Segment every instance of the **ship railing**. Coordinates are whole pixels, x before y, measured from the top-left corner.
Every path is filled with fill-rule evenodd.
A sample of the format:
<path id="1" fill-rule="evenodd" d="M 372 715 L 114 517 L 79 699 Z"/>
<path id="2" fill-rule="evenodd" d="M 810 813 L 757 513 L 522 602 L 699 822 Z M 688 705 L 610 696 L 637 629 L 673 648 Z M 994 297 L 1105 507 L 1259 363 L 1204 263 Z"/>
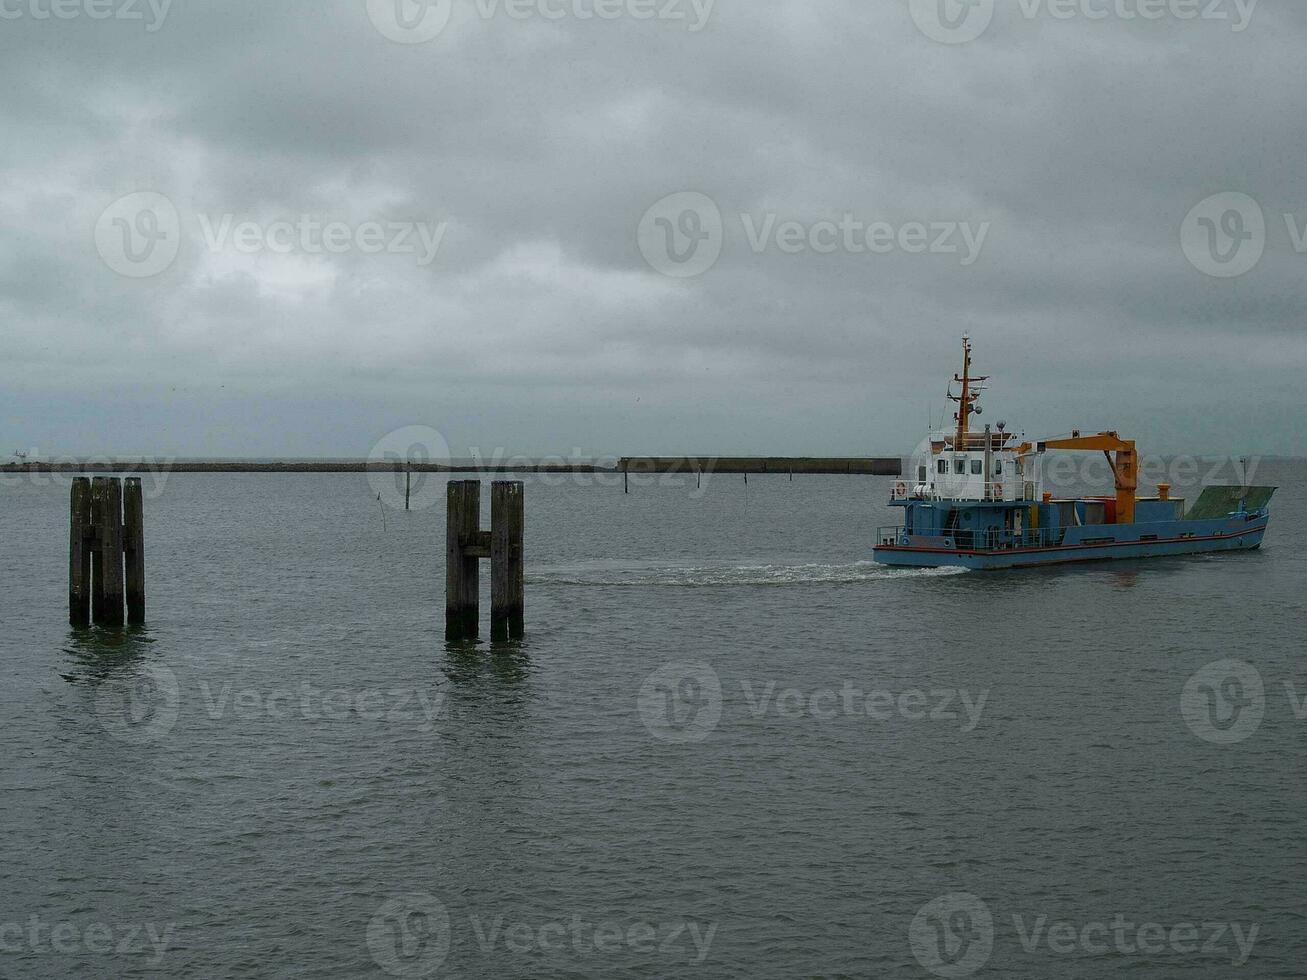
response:
<path id="1" fill-rule="evenodd" d="M 1053 547 L 1061 544 L 1063 528 L 1039 528 L 1035 529 L 1010 530 L 1006 529 L 977 531 L 971 530 L 955 530 L 928 536 L 931 544 L 937 546 L 941 544 L 959 551 L 1004 551 Z M 911 546 L 912 535 L 902 526 L 885 526 L 877 528 L 877 541 L 880 546 Z"/>
<path id="2" fill-rule="evenodd" d="M 1037 498 L 1037 486 L 1031 481 L 1020 482 L 996 481 L 980 484 L 970 484 L 965 488 L 966 496 L 942 491 L 931 485 L 900 479 L 891 486 L 891 501 L 921 500 L 926 501 L 963 501 L 980 502 L 991 501 L 1014 502 L 1035 502 Z"/>
<path id="3" fill-rule="evenodd" d="M 899 545 L 903 537 L 906 528 L 902 525 L 897 525 L 895 526 L 882 526 L 877 528 L 877 541 L 880 546 L 892 546 Z"/>

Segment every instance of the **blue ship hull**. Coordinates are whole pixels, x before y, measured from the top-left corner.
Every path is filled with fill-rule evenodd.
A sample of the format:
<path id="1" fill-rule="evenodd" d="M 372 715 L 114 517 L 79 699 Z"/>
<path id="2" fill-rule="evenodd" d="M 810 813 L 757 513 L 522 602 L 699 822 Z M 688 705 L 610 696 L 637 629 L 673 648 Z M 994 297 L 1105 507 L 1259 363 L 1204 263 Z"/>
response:
<path id="1" fill-rule="evenodd" d="M 1068 529 L 1061 543 L 1029 547 L 1015 542 L 995 548 L 967 541 L 965 536 L 924 538 L 903 533 L 894 543 L 882 543 L 874 552 L 875 561 L 890 566 L 919 567 L 955 566 L 978 570 L 997 570 L 1094 561 L 1180 556 L 1206 553 L 1257 549 L 1262 543 L 1269 519 L 1266 513 L 1232 515 L 1218 519 L 1151 522 Z"/>

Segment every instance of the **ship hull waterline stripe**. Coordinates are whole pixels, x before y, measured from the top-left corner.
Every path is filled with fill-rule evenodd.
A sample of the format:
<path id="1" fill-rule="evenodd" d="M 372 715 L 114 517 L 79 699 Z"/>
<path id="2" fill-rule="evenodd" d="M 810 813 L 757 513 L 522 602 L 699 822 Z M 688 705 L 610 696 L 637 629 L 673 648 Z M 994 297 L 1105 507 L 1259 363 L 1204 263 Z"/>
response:
<path id="1" fill-rule="evenodd" d="M 1182 544 L 1209 541 L 1228 540 L 1266 531 L 1267 524 L 1260 524 L 1227 534 L 1147 540 L 1124 541 L 1096 544 L 1076 544 L 1039 548 L 1019 548 L 990 551 L 907 547 L 898 545 L 878 545 L 873 550 L 910 554 L 940 554 L 981 557 L 993 557 L 1101 549 L 1148 546 L 1163 544 Z"/>

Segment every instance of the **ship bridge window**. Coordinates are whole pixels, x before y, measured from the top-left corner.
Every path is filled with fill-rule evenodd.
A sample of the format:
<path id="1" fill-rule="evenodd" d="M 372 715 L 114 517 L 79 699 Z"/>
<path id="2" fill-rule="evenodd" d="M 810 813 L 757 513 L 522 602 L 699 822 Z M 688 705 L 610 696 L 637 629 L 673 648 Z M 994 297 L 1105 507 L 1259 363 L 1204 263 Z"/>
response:
<path id="1" fill-rule="evenodd" d="M 964 457 L 955 458 L 954 473 L 958 475 L 965 475 L 966 469 L 966 458 Z"/>
<path id="2" fill-rule="evenodd" d="M 973 459 L 971 462 L 971 475 L 983 475 L 983 461 L 979 459 Z"/>
<path id="3" fill-rule="evenodd" d="M 1003 472 L 1002 463 L 1002 459 L 995 459 L 993 473 L 996 476 L 1001 476 Z"/>
<path id="4" fill-rule="evenodd" d="M 937 472 L 941 474 L 946 474 L 948 470 L 947 460 L 943 459 L 937 460 Z"/>
<path id="5" fill-rule="evenodd" d="M 927 479 L 927 467 L 923 465 L 918 468 L 918 483 L 925 483 Z"/>

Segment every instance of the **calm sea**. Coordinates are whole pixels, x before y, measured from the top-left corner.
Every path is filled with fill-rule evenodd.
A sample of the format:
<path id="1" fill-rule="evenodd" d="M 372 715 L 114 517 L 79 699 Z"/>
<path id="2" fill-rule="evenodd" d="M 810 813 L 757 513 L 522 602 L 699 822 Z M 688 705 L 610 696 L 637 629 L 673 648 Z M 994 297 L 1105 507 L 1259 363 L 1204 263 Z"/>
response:
<path id="1" fill-rule="evenodd" d="M 0 726 L 0 975 L 7 977 L 245 976 L 632 977 L 1295 977 L 1304 975 L 1307 670 L 1299 661 L 1307 601 L 1307 463 L 1263 462 L 1255 481 L 1280 485 L 1265 549 L 1257 553 L 993 574 L 880 570 L 868 561 L 877 525 L 893 523 L 886 478 L 721 477 L 694 484 L 621 486 L 592 478 L 527 479 L 527 632 L 523 643 L 447 645 L 443 636 L 443 483 L 421 484 L 413 513 L 387 507 L 364 475 L 175 475 L 146 486 L 150 626 L 132 633 L 72 632 L 66 624 L 67 483 L 10 479 L 0 490 Z"/>

